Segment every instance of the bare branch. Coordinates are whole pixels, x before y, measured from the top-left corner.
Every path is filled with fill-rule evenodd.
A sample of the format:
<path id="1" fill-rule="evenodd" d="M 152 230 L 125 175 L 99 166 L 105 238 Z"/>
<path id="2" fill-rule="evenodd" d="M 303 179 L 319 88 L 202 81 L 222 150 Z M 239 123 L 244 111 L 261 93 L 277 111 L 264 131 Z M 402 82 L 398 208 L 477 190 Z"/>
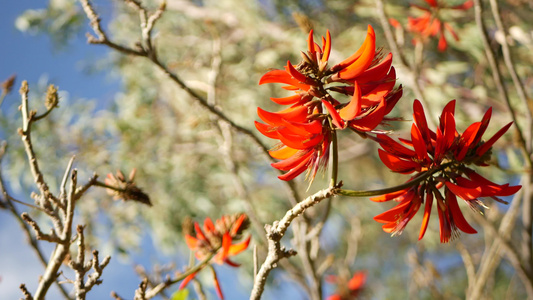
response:
<path id="1" fill-rule="evenodd" d="M 84 11 L 90 21 L 91 26 L 96 35 L 96 37 L 88 33 L 87 36 L 89 43 L 94 44 L 103 44 L 123 53 L 138 56 L 144 56 L 147 54 L 142 50 L 136 50 L 123 46 L 113 43 L 108 39 L 106 34 L 103 30 L 101 26 L 99 17 L 95 12 L 89 0 L 80 0 Z"/>
<path id="2" fill-rule="evenodd" d="M 145 278 L 139 285 L 139 287 L 135 292 L 134 300 L 143 300 L 150 299 L 145 297 L 147 286 L 148 288 L 147 278 Z"/>
<path id="3" fill-rule="evenodd" d="M 50 234 L 47 234 L 43 233 L 37 223 L 26 213 L 21 213 L 21 218 L 30 225 L 33 229 L 35 233 L 37 240 L 42 240 L 47 241 L 53 243 L 59 243 L 63 242 L 61 238 L 57 236 L 54 230 L 52 228 Z"/>
<path id="4" fill-rule="evenodd" d="M 287 212 L 283 218 L 279 221 L 275 221 L 272 225 L 266 225 L 265 229 L 267 233 L 268 245 L 268 253 L 266 258 L 255 278 L 253 288 L 251 294 L 250 299 L 260 299 L 265 287 L 267 277 L 272 270 L 277 267 L 278 262 L 283 258 L 284 258 L 296 255 L 296 253 L 293 249 L 287 250 L 281 245 L 280 241 L 293 220 L 297 217 L 305 212 L 309 208 L 326 199 L 336 195 L 342 185 L 342 181 L 337 185 L 320 191 L 300 202 Z"/>
<path id="5" fill-rule="evenodd" d="M 43 205 L 47 206 L 46 204 L 49 199 L 49 188 L 44 179 L 39 167 L 35 153 L 33 149 L 31 138 L 31 125 L 32 119 L 35 115 L 35 111 L 29 111 L 28 104 L 28 94 L 29 90 L 27 81 L 23 81 L 20 91 L 21 96 L 22 100 L 21 110 L 23 123 L 22 126 L 21 134 L 28 160 L 30 164 L 30 168 L 35 181 L 41 193 L 40 200 L 44 203 L 37 203 L 39 206 Z"/>
<path id="6" fill-rule="evenodd" d="M 22 291 L 24 295 L 24 300 L 33 300 L 33 298 L 31 294 L 27 289 L 25 285 L 26 284 L 22 284 L 21 283 L 20 288 Z"/>
<path id="7" fill-rule="evenodd" d="M 525 131 L 526 148 L 529 154 L 532 150 L 533 119 L 531 108 L 528 102 L 528 98 L 523 84 L 517 74 L 507 39 L 507 33 L 502 21 L 498 1 L 490 0 L 490 4 L 492 9 L 492 13 L 497 27 L 504 37 L 501 42 L 504 61 L 514 84 L 518 95 L 522 103 L 525 115 L 526 122 Z"/>

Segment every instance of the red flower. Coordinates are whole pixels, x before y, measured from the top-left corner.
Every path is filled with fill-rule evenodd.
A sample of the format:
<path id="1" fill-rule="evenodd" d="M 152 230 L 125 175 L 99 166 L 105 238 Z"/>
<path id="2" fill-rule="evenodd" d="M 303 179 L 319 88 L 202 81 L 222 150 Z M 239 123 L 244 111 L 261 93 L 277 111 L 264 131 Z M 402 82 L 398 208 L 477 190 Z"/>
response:
<path id="1" fill-rule="evenodd" d="M 443 9 L 467 10 L 473 6 L 473 1 L 469 0 L 460 5 L 453 6 L 449 7 L 442 3 L 444 1 L 430 0 L 425 0 L 430 7 L 428 8 L 416 5 L 412 5 L 412 6 L 424 11 L 422 16 L 416 18 L 408 17 L 408 24 L 407 29 L 412 32 L 419 33 L 423 39 L 430 37 L 439 37 L 438 48 L 440 52 L 444 51 L 447 47 L 447 43 L 445 35 L 445 31 L 448 31 L 457 42 L 459 37 L 450 25 L 440 20 L 439 11 Z"/>
<path id="2" fill-rule="evenodd" d="M 328 69 L 328 61 L 331 49 L 331 37 L 328 31 L 320 46 L 314 42 L 312 30 L 309 35 L 307 53 L 302 53 L 303 61 L 296 65 L 292 65 L 289 60 L 284 70 L 273 70 L 266 73 L 260 80 L 259 84 L 272 83 L 282 83 L 285 90 L 292 91 L 296 94 L 282 98 L 270 98 L 274 102 L 281 105 L 291 105 L 287 109 L 273 113 L 258 108 L 258 114 L 263 123 L 255 122 L 256 127 L 264 136 L 281 141 L 270 153 L 272 157 L 282 160 L 271 165 L 287 173 L 278 177 L 283 180 L 291 180 L 308 169 L 308 179 L 313 180 L 318 170 L 326 166 L 329 154 L 332 131 L 348 128 L 363 135 L 374 130 L 392 109 L 402 95 L 401 88 L 394 89 L 396 78 L 394 67 L 391 67 L 393 54 L 382 55 L 380 51 L 376 52 L 375 35 L 372 27 L 368 26 L 367 36 L 361 48 L 351 56 L 338 64 Z M 350 102 L 342 103 L 333 96 L 332 92 L 350 97 Z"/>
<path id="3" fill-rule="evenodd" d="M 337 289 L 336 293 L 328 297 L 327 300 L 352 300 L 357 299 L 365 284 L 366 280 L 366 272 L 356 272 L 351 279 L 344 278 L 339 276 L 328 276 L 326 279 L 327 282 L 337 284 Z"/>
<path id="4" fill-rule="evenodd" d="M 425 203 L 424 214 L 419 239 L 424 236 L 429 220 L 433 202 L 436 201 L 440 224 L 440 241 L 445 242 L 458 235 L 457 229 L 469 234 L 478 233 L 464 218 L 457 201 L 457 195 L 476 210 L 483 204 L 479 198 L 489 197 L 500 202 L 507 203 L 497 197 L 512 195 L 517 192 L 522 186 L 499 185 L 486 179 L 471 169 L 468 165 L 486 166 L 491 154 L 490 150 L 492 146 L 511 126 L 512 122 L 506 125 L 487 141 L 482 141 L 482 137 L 490 121 L 492 109 L 488 110 L 481 121 L 473 123 L 461 134 L 457 132 L 454 119 L 455 100 L 448 103 L 444 109 L 440 118 L 440 125 L 436 132 L 429 129 L 421 103 L 415 99 L 413 110 L 414 114 L 414 123 L 411 130 L 411 140 L 400 140 L 403 145 L 382 134 L 375 137 L 383 149 L 379 149 L 380 160 L 392 171 L 404 174 L 416 173 L 409 181 L 424 177 L 421 181 L 406 189 L 376 197 L 370 199 L 377 202 L 394 200 L 400 203 L 396 207 L 375 217 L 376 222 L 384 223 L 383 230 L 393 234 L 400 234 L 422 205 Z M 440 192 L 444 188 L 444 195 Z"/>
<path id="5" fill-rule="evenodd" d="M 214 223 L 210 218 L 206 218 L 204 222 L 203 230 L 197 222 L 194 223 L 195 236 L 192 235 L 192 228 L 190 234 L 185 234 L 185 241 L 190 250 L 194 252 L 197 259 L 201 261 L 205 259 L 210 255 L 215 255 L 210 261 L 219 264 L 227 264 L 233 267 L 238 267 L 239 265 L 228 258 L 235 255 L 245 250 L 248 246 L 250 242 L 251 236 L 239 243 L 233 244 L 233 241 L 241 239 L 243 231 L 249 227 L 249 220 L 245 214 L 230 216 L 223 216 Z M 213 268 L 213 274 L 217 293 L 222 300 L 224 298 L 216 275 Z M 197 272 L 195 272 L 186 277 L 180 285 L 181 290 L 196 276 Z"/>

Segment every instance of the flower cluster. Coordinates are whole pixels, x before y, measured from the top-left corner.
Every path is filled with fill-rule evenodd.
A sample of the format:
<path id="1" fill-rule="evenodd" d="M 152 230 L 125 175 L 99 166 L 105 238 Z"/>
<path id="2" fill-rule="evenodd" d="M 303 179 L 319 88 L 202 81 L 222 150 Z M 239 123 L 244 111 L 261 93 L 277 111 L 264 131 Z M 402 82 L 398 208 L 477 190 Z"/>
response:
<path id="1" fill-rule="evenodd" d="M 186 243 L 190 250 L 194 252 L 196 258 L 201 261 L 208 259 L 212 262 L 219 264 L 227 264 L 233 267 L 238 267 L 239 265 L 228 258 L 236 255 L 247 249 L 250 242 L 251 236 L 240 242 L 233 244 L 233 242 L 241 239 L 244 231 L 249 227 L 249 220 L 245 214 L 237 214 L 239 215 L 223 216 L 214 222 L 210 218 L 206 218 L 202 229 L 198 222 L 194 222 L 194 230 L 185 224 L 184 225 Z M 214 281 L 218 296 L 223 300 L 223 295 L 216 274 L 213 269 Z M 181 284 L 179 289 L 183 289 L 196 275 L 196 271 L 185 278 Z"/>
<path id="2" fill-rule="evenodd" d="M 332 275 L 327 277 L 326 281 L 337 285 L 337 291 L 333 294 L 328 297 L 327 300 L 352 300 L 358 298 L 366 282 L 366 271 L 354 273 L 353 277 L 348 280 L 341 276 L 336 276 Z"/>
<path id="3" fill-rule="evenodd" d="M 328 61 L 331 50 L 331 37 L 329 32 L 321 39 L 322 45 L 315 43 L 312 30 L 309 35 L 307 53 L 302 52 L 302 61 L 295 66 L 289 61 L 284 70 L 271 70 L 260 79 L 259 84 L 274 83 L 282 83 L 285 90 L 292 91 L 294 95 L 282 98 L 270 98 L 274 103 L 290 106 L 278 112 L 268 112 L 258 107 L 259 118 L 265 123 L 255 122 L 256 127 L 264 136 L 281 141 L 269 154 L 280 161 L 271 165 L 275 168 L 288 172 L 278 177 L 282 180 L 291 180 L 306 171 L 309 179 L 313 180 L 318 170 L 325 167 L 328 161 L 330 144 L 336 130 L 349 129 L 363 135 L 374 130 L 385 118 L 403 94 L 401 88 L 394 88 L 396 80 L 395 70 L 392 66 L 392 54 L 384 55 L 380 50 L 376 51 L 375 32 L 369 24 L 365 41 L 358 51 L 340 63 L 328 68 Z M 345 102 L 339 101 L 339 95 L 349 96 L 350 100 Z"/>
<path id="4" fill-rule="evenodd" d="M 444 9 L 463 10 L 469 10 L 473 5 L 473 1 L 469 0 L 460 5 L 452 6 L 448 6 L 441 1 L 435 0 L 424 0 L 429 6 L 429 8 L 416 5 L 411 5 L 423 11 L 423 14 L 419 17 L 414 18 L 412 17 L 408 17 L 408 24 L 407 29 L 412 32 L 420 34 L 421 39 L 426 39 L 429 37 L 438 37 L 438 47 L 439 51 L 445 51 L 448 44 L 445 35 L 445 31 L 448 31 L 457 42 L 459 37 L 450 25 L 440 19 L 440 11 Z"/>
<path id="5" fill-rule="evenodd" d="M 493 109 L 487 111 L 481 121 L 471 124 L 462 134 L 457 132 L 454 118 L 455 100 L 448 103 L 441 114 L 439 126 L 435 132 L 429 129 L 422 105 L 416 99 L 413 106 L 414 122 L 411 129 L 411 140 L 400 139 L 400 143 L 385 135 L 377 135 L 376 139 L 383 149 L 379 149 L 379 157 L 388 168 L 395 172 L 404 174 L 417 173 L 409 180 L 413 182 L 408 188 L 370 199 L 377 202 L 394 200 L 400 203 L 396 207 L 375 217 L 376 222 L 384 223 L 383 230 L 393 234 L 401 233 L 407 224 L 425 201 L 424 214 L 419 239 L 423 237 L 427 228 L 433 203 L 436 201 L 440 225 L 440 240 L 445 243 L 459 234 L 458 229 L 466 233 L 476 233 L 475 229 L 471 227 L 465 219 L 458 205 L 457 196 L 461 198 L 471 207 L 477 210 L 483 204 L 479 198 L 486 197 L 502 202 L 498 197 L 508 196 L 517 192 L 522 186 L 499 185 L 486 179 L 473 170 L 469 165 L 487 166 L 491 155 L 491 147 L 511 126 L 512 122 L 503 127 L 487 141 L 483 141 L 482 137 L 488 126 Z"/>

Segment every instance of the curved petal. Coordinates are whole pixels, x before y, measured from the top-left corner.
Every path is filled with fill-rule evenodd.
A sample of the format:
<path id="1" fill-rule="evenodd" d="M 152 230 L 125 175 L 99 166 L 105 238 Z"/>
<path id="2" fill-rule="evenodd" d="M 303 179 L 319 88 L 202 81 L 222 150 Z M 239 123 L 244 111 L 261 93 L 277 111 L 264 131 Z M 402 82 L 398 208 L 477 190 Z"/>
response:
<path id="1" fill-rule="evenodd" d="M 345 124 L 339 114 L 330 102 L 326 100 L 322 99 L 321 101 L 328 111 L 331 117 L 332 122 L 336 127 L 340 129 L 344 129 L 345 128 Z"/>
<path id="2" fill-rule="evenodd" d="M 286 173 L 282 175 L 278 176 L 278 179 L 286 181 L 289 181 L 293 179 L 305 171 L 308 167 L 309 161 L 303 161 L 297 166 Z"/>
<path id="3" fill-rule="evenodd" d="M 279 112 L 274 112 L 276 113 L 266 111 L 258 107 L 257 112 L 259 118 L 269 125 L 278 126 L 283 124 L 283 119 L 290 120 L 294 122 L 302 122 L 306 121 L 307 115 L 307 107 L 303 106 L 299 106 L 294 108 L 290 108 Z"/>
<path id="4" fill-rule="evenodd" d="M 425 206 L 423 218 L 421 227 L 419 235 L 419 240 L 421 240 L 425 234 L 429 221 L 430 218 L 433 201 L 433 196 L 432 192 L 428 192 L 427 194 L 426 192 Z"/>
<path id="5" fill-rule="evenodd" d="M 382 162 L 390 169 L 395 172 L 406 174 L 412 173 L 414 171 L 419 167 L 418 163 L 401 159 L 382 150 L 378 149 L 379 156 Z"/>
<path id="6" fill-rule="evenodd" d="M 201 240 L 202 240 L 208 244 L 210 244 L 208 239 L 205 236 L 203 232 L 198 223 L 199 222 L 195 222 L 194 225 L 195 230 L 197 238 Z"/>
<path id="7" fill-rule="evenodd" d="M 375 34 L 373 30 L 369 25 L 369 31 L 367 35 L 367 38 L 364 43 L 366 46 L 360 57 L 358 58 L 352 63 L 338 72 L 338 78 L 345 80 L 350 80 L 355 78 L 368 68 L 371 64 L 375 55 Z"/>
<path id="8" fill-rule="evenodd" d="M 287 61 L 286 71 L 295 79 L 302 83 L 309 84 L 309 79 L 304 75 L 294 68 L 294 66 L 289 62 L 291 61 Z"/>
<path id="9" fill-rule="evenodd" d="M 288 158 L 294 155 L 299 151 L 301 150 L 292 148 L 289 147 L 285 146 L 277 150 L 273 150 L 269 151 L 270 156 L 277 159 L 283 160 Z"/>
<path id="10" fill-rule="evenodd" d="M 309 53 L 314 54 L 315 52 L 315 44 L 313 34 L 313 30 L 311 29 L 309 33 L 307 41 L 308 41 L 308 49 Z M 310 56 L 313 57 L 314 57 L 314 55 Z"/>
<path id="11" fill-rule="evenodd" d="M 217 232 L 214 224 L 210 218 L 208 216 L 204 221 L 204 228 L 205 232 L 217 233 L 215 232 Z"/>
<path id="12" fill-rule="evenodd" d="M 235 236 L 236 236 L 238 232 L 241 228 L 240 228 L 244 221 L 245 220 L 247 219 L 247 215 L 243 213 L 239 216 L 239 217 L 234 223 L 230 232 L 230 235 L 234 237 Z"/>
<path id="13" fill-rule="evenodd" d="M 398 222 L 399 219 L 402 219 L 406 210 L 411 203 L 414 193 L 409 193 L 409 198 L 407 198 L 391 209 L 374 217 L 373 219 L 378 222 L 381 223 Z"/>
<path id="14" fill-rule="evenodd" d="M 185 241 L 189 249 L 194 250 L 196 250 L 198 247 L 200 243 L 199 240 L 192 236 L 191 235 L 185 234 Z"/>
<path id="15" fill-rule="evenodd" d="M 361 47 L 353 54 L 352 55 L 333 67 L 332 68 L 333 72 L 344 69 L 359 59 L 367 47 L 368 44 L 372 43 L 373 39 L 375 44 L 375 33 L 371 25 L 368 25 L 367 30 L 367 34 L 365 39 Z"/>
<path id="16" fill-rule="evenodd" d="M 228 256 L 233 256 L 238 254 L 245 250 L 246 250 L 249 245 L 251 238 L 251 236 L 250 235 L 247 239 L 239 243 L 231 245 L 229 248 L 228 252 Z"/>
<path id="17" fill-rule="evenodd" d="M 326 34 L 326 38 L 323 47 L 323 52 L 321 60 L 324 64 L 325 63 L 328 61 L 330 55 L 331 49 L 331 36 L 329 30 L 327 30 Z"/>
<path id="18" fill-rule="evenodd" d="M 384 150 L 389 153 L 396 156 L 407 159 L 415 156 L 416 155 L 415 151 L 409 149 L 397 142 L 387 135 L 383 134 L 378 134 L 376 137 L 378 142 L 383 149 Z"/>
<path id="19" fill-rule="evenodd" d="M 355 118 L 361 111 L 361 92 L 359 86 L 359 85 L 356 80 L 354 83 L 354 92 L 351 101 L 344 107 L 339 111 L 339 115 L 342 119 L 347 120 L 351 120 Z"/>
<path id="20" fill-rule="evenodd" d="M 317 120 L 307 123 L 302 123 L 294 122 L 287 120 L 283 120 L 284 126 L 292 132 L 299 135 L 305 136 L 309 136 L 312 134 L 321 134 L 323 129 L 322 122 Z"/>
<path id="21" fill-rule="evenodd" d="M 302 153 L 302 155 L 295 155 L 289 158 L 279 162 L 273 163 L 272 162 L 271 166 L 279 170 L 286 171 L 288 171 L 297 166 L 304 161 L 308 161 L 313 152 L 314 151 L 309 151 L 306 153 Z"/>
<path id="22" fill-rule="evenodd" d="M 289 73 L 284 70 L 271 70 L 263 75 L 259 81 L 259 85 L 270 83 L 281 83 L 288 84 L 293 87 L 291 89 L 300 89 L 305 91 L 309 91 L 310 86 L 302 83 L 292 77 Z"/>
<path id="23" fill-rule="evenodd" d="M 404 190 L 402 190 L 386 194 L 374 197 L 368 198 L 372 201 L 377 202 L 384 202 L 388 201 L 393 200 L 406 193 L 407 193 L 408 189 Z"/>
<path id="24" fill-rule="evenodd" d="M 269 99 L 275 103 L 282 105 L 289 105 L 294 104 L 301 100 L 301 96 L 298 94 L 292 96 L 280 98 L 272 98 L 272 97 Z"/>
<path id="25" fill-rule="evenodd" d="M 415 124 L 412 124 L 411 132 L 412 140 L 416 155 L 417 159 L 421 162 L 426 162 L 430 161 L 427 151 L 428 146 L 427 148 L 426 142 L 423 138 L 418 128 Z"/>
<path id="26" fill-rule="evenodd" d="M 386 98 L 386 104 L 385 115 L 388 115 L 392 110 L 397 103 L 399 101 L 403 94 L 403 89 L 402 85 L 399 85 L 399 87 L 388 94 Z"/>
<path id="27" fill-rule="evenodd" d="M 490 149 L 493 145 L 509 128 L 513 123 L 512 121 L 505 126 L 501 129 L 493 136 L 487 141 L 484 143 L 477 149 L 476 154 L 479 156 L 481 156 Z"/>
<path id="28" fill-rule="evenodd" d="M 479 129 L 477 133 L 474 142 L 473 140 L 473 145 L 477 145 L 481 140 L 482 136 L 486 130 L 490 121 L 492 113 L 492 107 L 489 107 L 489 108 L 484 115 L 481 121 L 481 124 Z"/>
<path id="29" fill-rule="evenodd" d="M 419 129 L 426 143 L 431 140 L 430 137 L 430 132 L 424 110 L 422 105 L 420 101 L 416 99 L 415 100 L 413 104 L 413 115 L 415 123 Z"/>
<path id="30" fill-rule="evenodd" d="M 375 107 L 368 110 L 364 114 L 357 118 L 349 122 L 349 126 L 361 132 L 367 132 L 372 130 L 382 122 L 385 115 L 386 109 L 385 101 L 386 100 L 382 99 L 378 106 Z"/>
<path id="31" fill-rule="evenodd" d="M 449 190 L 446 191 L 446 196 L 449 206 L 452 217 L 455 224 L 460 230 L 466 233 L 473 234 L 477 233 L 477 231 L 473 228 L 470 225 L 466 220 L 463 215 L 458 205 L 457 200 L 457 199 L 454 194 Z"/>
<path id="32" fill-rule="evenodd" d="M 274 139 L 278 139 L 277 130 L 279 127 L 268 125 L 255 121 L 254 122 L 255 126 L 257 130 L 265 136 Z"/>
<path id="33" fill-rule="evenodd" d="M 315 146 L 320 143 L 323 139 L 323 135 L 315 135 L 308 137 L 297 135 L 291 134 L 287 132 L 281 131 L 277 131 L 278 137 L 282 143 L 292 148 L 303 150 Z"/>
<path id="34" fill-rule="evenodd" d="M 189 275 L 185 278 L 184 279 L 181 283 L 179 287 L 179 290 L 181 290 L 196 276 L 197 272 L 195 272 Z"/>
<path id="35" fill-rule="evenodd" d="M 465 187 L 457 185 L 454 184 L 450 182 L 446 182 L 445 184 L 449 191 L 465 200 L 473 200 L 478 198 L 482 195 L 481 187 L 478 186 L 474 187 Z"/>
<path id="36" fill-rule="evenodd" d="M 475 122 L 468 127 L 461 136 L 459 140 L 458 146 L 459 152 L 456 156 L 456 160 L 458 161 L 462 161 L 465 157 L 468 151 L 476 145 L 473 143 L 480 128 L 482 123 L 480 122 Z"/>
<path id="37" fill-rule="evenodd" d="M 368 82 L 379 81 L 385 77 L 388 74 L 392 64 L 392 53 L 389 53 L 382 61 L 361 73 L 355 80 L 362 84 Z"/>

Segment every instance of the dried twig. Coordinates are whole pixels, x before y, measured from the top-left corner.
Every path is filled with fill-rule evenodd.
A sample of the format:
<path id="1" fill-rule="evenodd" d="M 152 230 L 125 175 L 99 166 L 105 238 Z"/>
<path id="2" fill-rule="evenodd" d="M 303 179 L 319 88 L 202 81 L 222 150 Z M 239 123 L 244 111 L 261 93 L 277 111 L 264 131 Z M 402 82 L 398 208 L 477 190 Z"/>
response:
<path id="1" fill-rule="evenodd" d="M 75 291 L 76 295 L 76 299 L 85 299 L 87 294 L 94 286 L 102 283 L 101 277 L 103 269 L 107 266 L 110 261 L 110 256 L 107 256 L 101 264 L 99 262 L 98 250 L 92 251 L 93 257 L 89 262 L 85 262 L 85 247 L 84 232 L 83 234 L 84 227 L 80 225 L 77 226 L 78 248 L 78 253 L 75 261 L 71 260 L 68 265 L 76 272 L 76 279 L 74 282 Z M 91 270 L 92 268 L 94 272 L 87 276 L 87 281 L 84 280 L 87 272 Z"/>
<path id="2" fill-rule="evenodd" d="M 309 208 L 326 199 L 336 195 L 342 184 L 341 182 L 337 185 L 320 191 L 300 202 L 286 213 L 284 217 L 279 221 L 275 221 L 272 225 L 266 225 L 265 228 L 267 233 L 268 243 L 268 253 L 264 262 L 261 266 L 255 278 L 253 288 L 251 294 L 250 299 L 260 299 L 265 287 L 267 277 L 272 270 L 277 267 L 278 262 L 283 258 L 290 257 L 297 253 L 291 249 L 288 250 L 281 246 L 280 240 L 284 235 L 293 220 L 297 217 L 305 212 Z"/>
<path id="3" fill-rule="evenodd" d="M 31 218 L 28 213 L 22 213 L 21 218 L 34 230 L 37 240 L 45 240 L 56 244 L 55 248 L 49 261 L 45 265 L 45 269 L 33 298 L 37 300 L 44 299 L 51 284 L 57 281 L 60 267 L 68 256 L 70 247 L 72 243 L 72 230 L 76 200 L 80 198 L 94 183 L 96 177 L 80 189 L 77 189 L 77 169 L 72 170 L 73 158 L 69 161 L 61 184 L 59 197 L 54 196 L 50 190 L 39 167 L 38 160 L 34 151 L 31 136 L 31 130 L 33 122 L 46 117 L 57 105 L 57 89 L 51 85 L 47 94 L 47 111 L 40 116 L 36 116 L 36 111 L 30 111 L 28 103 L 28 83 L 24 81 L 20 90 L 22 101 L 21 109 L 22 115 L 22 129 L 19 130 L 33 177 L 40 192 L 39 196 L 35 194 L 36 204 L 39 209 L 44 211 L 52 221 L 54 226 L 49 234 L 43 233 L 36 221 Z M 110 257 L 106 257 L 100 265 L 97 251 L 93 251 L 93 259 L 86 264 L 84 262 L 84 254 L 85 248 L 83 234 L 83 227 L 78 226 L 78 261 L 71 264 L 77 275 L 77 280 L 75 281 L 76 299 L 85 299 L 86 294 L 93 286 L 101 283 L 100 277 L 103 269 L 109 262 Z M 39 251 L 36 243 L 32 243 L 42 261 L 44 261 L 43 254 Z M 95 271 L 87 277 L 87 281 L 83 282 L 85 275 L 91 268 Z M 61 290 L 66 298 L 71 299 L 62 287 Z M 22 226 L 28 231 L 28 227 Z M 11 211 L 15 212 L 13 206 Z"/>

